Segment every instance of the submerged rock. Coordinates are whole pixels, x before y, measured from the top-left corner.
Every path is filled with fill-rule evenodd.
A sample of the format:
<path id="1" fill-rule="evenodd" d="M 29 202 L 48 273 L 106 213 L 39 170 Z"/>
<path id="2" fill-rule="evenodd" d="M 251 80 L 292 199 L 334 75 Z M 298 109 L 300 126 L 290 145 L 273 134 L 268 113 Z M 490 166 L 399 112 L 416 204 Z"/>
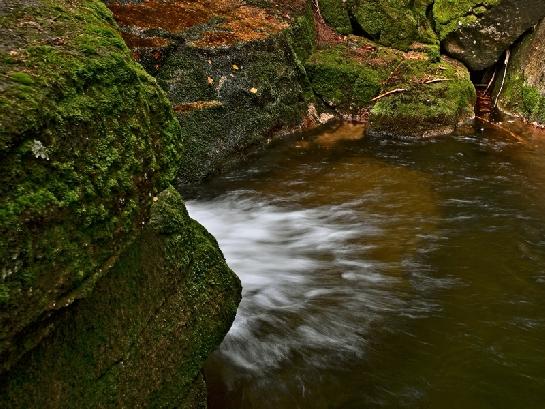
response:
<path id="1" fill-rule="evenodd" d="M 545 55 L 545 19 L 536 28 L 533 32 L 527 34 L 521 42 L 514 48 L 507 70 L 505 80 L 497 79 L 495 93 L 499 93 L 497 106 L 502 111 L 514 115 L 520 116 L 527 120 L 545 126 L 545 65 L 543 56 Z"/>
<path id="2" fill-rule="evenodd" d="M 444 48 L 449 55 L 462 61 L 472 70 L 483 70 L 495 64 L 502 54 L 506 50 L 527 30 L 545 17 L 545 2 L 541 0 L 465 0 L 461 1 L 441 0 L 436 0 L 433 7 L 433 13 L 435 24 Z"/>
<path id="3" fill-rule="evenodd" d="M 372 135 L 416 137 L 438 135 L 453 132 L 459 123 L 465 123 L 473 118 L 473 107 L 475 100 L 475 90 L 467 70 L 462 64 L 444 57 L 437 61 L 424 52 L 404 52 L 390 48 L 382 47 L 367 40 L 352 38 L 346 43 L 339 43 L 317 51 L 310 58 L 305 66 L 314 91 L 319 98 L 345 118 L 363 120 L 368 117 L 368 133 Z"/>

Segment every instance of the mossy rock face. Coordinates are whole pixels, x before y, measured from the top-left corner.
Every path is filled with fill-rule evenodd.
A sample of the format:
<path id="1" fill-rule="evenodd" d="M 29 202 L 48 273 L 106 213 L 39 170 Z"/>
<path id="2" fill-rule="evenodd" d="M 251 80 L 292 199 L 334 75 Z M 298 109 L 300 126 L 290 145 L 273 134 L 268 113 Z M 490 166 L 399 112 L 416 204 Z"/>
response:
<path id="1" fill-rule="evenodd" d="M 446 58 L 438 60 L 424 50 L 420 52 L 405 52 L 381 46 L 365 40 L 352 37 L 347 42 L 316 51 L 309 59 L 305 66 L 314 91 L 320 99 L 342 116 L 354 119 L 369 117 L 368 133 L 372 135 L 410 137 L 430 136 L 453 132 L 458 124 L 472 118 L 475 99 L 475 90 L 467 70 L 462 64 Z"/>
<path id="2" fill-rule="evenodd" d="M 434 44 L 438 49 L 438 41 L 428 16 L 428 9 L 433 2 L 432 0 L 419 0 L 415 1 L 407 0 L 353 0 L 352 11 L 355 19 L 365 34 L 381 45 L 387 46 L 403 50 L 409 50 L 414 43 Z"/>
<path id="3" fill-rule="evenodd" d="M 306 115 L 309 105 L 314 99 L 307 80 L 302 62 L 313 51 L 315 35 L 311 7 L 304 1 L 250 1 L 226 0 L 221 2 L 173 0 L 149 2 L 109 3 L 135 56 L 158 81 L 167 93 L 178 114 L 188 152 L 180 173 L 181 180 L 186 183 L 196 182 L 220 170 L 234 158 L 238 158 L 249 145 L 263 142 L 275 135 L 297 127 Z"/>
<path id="4" fill-rule="evenodd" d="M 537 27 L 533 32 L 528 34 L 513 52 L 507 71 L 504 85 L 501 89 L 501 81 L 497 80 L 495 92 L 497 95 L 501 91 L 498 100 L 498 108 L 504 112 L 522 117 L 527 120 L 545 126 L 545 65 L 542 60 L 545 53 L 545 19 Z"/>
<path id="5" fill-rule="evenodd" d="M 0 146 L 2 159 L 0 163 L 0 258 L 2 262 L 0 282 L 0 372 L 5 370 L 53 329 L 54 317 L 77 299 L 86 295 L 100 276 L 114 263 L 116 257 L 141 231 L 143 222 L 148 219 L 152 198 L 173 179 L 181 156 L 181 131 L 165 94 L 142 68 L 132 60 L 130 52 L 117 32 L 111 13 L 100 0 L 71 1 L 67 0 L 13 0 L 2 11 L 0 18 Z"/>
<path id="6" fill-rule="evenodd" d="M 349 11 L 350 11 L 350 7 L 346 0 L 319 0 L 318 2 L 321 15 L 325 22 L 338 33 L 346 35 L 353 33 L 353 29 Z"/>
<path id="7" fill-rule="evenodd" d="M 382 87 L 382 83 L 386 81 L 392 68 L 399 64 L 403 53 L 389 48 L 381 47 L 369 41 L 360 38 L 352 37 L 349 42 L 317 50 L 308 60 L 305 66 L 313 90 L 317 97 L 340 114 L 347 117 L 358 116 L 371 104 L 372 98 L 379 94 Z"/>
<path id="8" fill-rule="evenodd" d="M 467 123 L 474 118 L 474 108 L 476 93 L 467 70 L 460 62 L 443 57 L 439 62 L 433 62 L 422 60 L 407 60 L 402 62 L 398 69 L 399 75 L 392 81 L 385 85 L 382 91 L 382 96 L 391 91 L 393 93 L 379 99 L 371 109 L 369 119 L 368 134 L 373 136 L 424 137 L 437 136 L 454 132 L 459 124 Z"/>
<path id="9" fill-rule="evenodd" d="M 207 356 L 220 343 L 233 321 L 240 298 L 240 281 L 227 266 L 215 240 L 204 228 L 188 217 L 181 196 L 172 188 L 160 193 L 152 208 L 151 219 L 140 238 L 124 251 L 113 268 L 99 281 L 92 294 L 76 303 L 69 309 L 58 314 L 55 330 L 13 368 L 0 385 L 0 406 L 12 408 L 133 408 L 137 407 L 160 408 L 170 407 L 187 408 L 205 408 L 206 394 L 200 370 Z"/>
<path id="10" fill-rule="evenodd" d="M 444 48 L 449 55 L 463 62 L 472 70 L 483 70 L 495 64 L 505 50 L 509 48 L 521 35 L 545 17 L 545 1 L 539 0 L 436 0 L 433 6 L 433 13 L 435 24 Z"/>

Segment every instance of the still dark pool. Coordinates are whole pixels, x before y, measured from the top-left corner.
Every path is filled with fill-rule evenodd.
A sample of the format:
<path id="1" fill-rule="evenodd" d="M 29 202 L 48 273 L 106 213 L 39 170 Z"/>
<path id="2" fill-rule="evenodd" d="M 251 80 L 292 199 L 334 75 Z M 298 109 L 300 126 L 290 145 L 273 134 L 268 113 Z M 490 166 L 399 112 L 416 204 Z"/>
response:
<path id="1" fill-rule="evenodd" d="M 478 129 L 470 134 L 423 141 L 382 141 L 364 138 L 361 126 L 344 126 L 274 144 L 247 165 L 207 183 L 188 204 L 190 213 L 216 236 L 232 269 L 239 275 L 244 286 L 243 297 L 235 323 L 218 351 L 210 358 L 206 370 L 211 409 L 328 408 L 545 409 L 545 136 L 536 133 L 516 139 L 494 129 Z"/>

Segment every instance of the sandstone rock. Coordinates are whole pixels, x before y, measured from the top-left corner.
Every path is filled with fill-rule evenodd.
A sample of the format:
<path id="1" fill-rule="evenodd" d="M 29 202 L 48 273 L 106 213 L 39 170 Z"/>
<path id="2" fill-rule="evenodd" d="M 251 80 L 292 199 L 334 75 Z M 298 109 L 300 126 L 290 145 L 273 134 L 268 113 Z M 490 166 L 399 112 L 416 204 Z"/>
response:
<path id="1" fill-rule="evenodd" d="M 442 45 L 448 54 L 462 61 L 472 70 L 483 70 L 495 64 L 504 51 L 510 47 L 523 33 L 545 17 L 545 2 L 541 0 L 467 0 L 454 2 L 450 0 L 436 0 L 433 7 L 433 11 L 436 27 L 442 41 Z"/>
<path id="2" fill-rule="evenodd" d="M 501 78 L 496 81 L 495 94 L 501 92 L 498 99 L 498 108 L 507 113 L 520 116 L 529 121 L 545 126 L 545 65 L 543 56 L 545 55 L 545 19 L 516 46 L 512 53 L 503 86 Z"/>

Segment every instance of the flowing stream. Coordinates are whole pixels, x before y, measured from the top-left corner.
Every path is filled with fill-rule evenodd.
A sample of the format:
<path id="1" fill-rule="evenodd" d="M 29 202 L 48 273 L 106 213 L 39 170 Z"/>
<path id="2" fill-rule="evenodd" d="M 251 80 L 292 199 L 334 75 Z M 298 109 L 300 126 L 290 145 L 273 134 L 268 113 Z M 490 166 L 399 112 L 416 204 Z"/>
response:
<path id="1" fill-rule="evenodd" d="M 495 129 L 480 129 L 468 135 L 421 141 L 380 141 L 364 138 L 362 127 L 345 125 L 318 133 L 273 144 L 250 163 L 203 186 L 188 203 L 189 212 L 216 236 L 230 266 L 243 281 L 243 298 L 234 325 L 218 351 L 209 360 L 206 370 L 210 409 L 381 408 L 545 409 L 545 134 L 522 135 L 522 143 Z"/>

